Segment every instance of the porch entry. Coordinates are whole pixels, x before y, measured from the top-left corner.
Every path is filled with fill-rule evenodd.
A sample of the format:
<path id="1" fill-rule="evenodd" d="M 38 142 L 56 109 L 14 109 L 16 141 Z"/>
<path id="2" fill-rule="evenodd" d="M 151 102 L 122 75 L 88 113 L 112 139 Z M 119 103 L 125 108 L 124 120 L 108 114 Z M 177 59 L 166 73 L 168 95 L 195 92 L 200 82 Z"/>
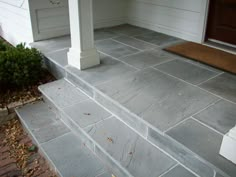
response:
<path id="1" fill-rule="evenodd" d="M 207 31 L 206 36 L 206 40 L 212 40 L 215 42 L 219 42 L 229 44 L 236 45 L 236 0 L 210 0 L 209 14 L 208 18 Z"/>

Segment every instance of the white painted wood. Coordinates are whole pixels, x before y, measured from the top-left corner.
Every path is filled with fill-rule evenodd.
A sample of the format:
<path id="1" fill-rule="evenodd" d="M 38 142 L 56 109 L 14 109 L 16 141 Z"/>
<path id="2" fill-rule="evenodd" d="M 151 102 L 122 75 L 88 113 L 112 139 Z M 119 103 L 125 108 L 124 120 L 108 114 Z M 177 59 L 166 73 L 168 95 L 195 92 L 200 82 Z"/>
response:
<path id="1" fill-rule="evenodd" d="M 205 31 L 206 12 L 208 5 L 208 0 L 197 0 L 199 1 L 193 0 L 128 0 L 128 8 L 127 13 L 128 19 L 128 23 L 139 26 L 144 27 L 160 32 L 174 36 L 184 39 L 193 41 L 198 42 L 202 42 Z"/>
<path id="2" fill-rule="evenodd" d="M 22 42 L 29 43 L 33 41 L 32 29 L 30 24 L 31 22 L 30 20 L 28 0 L 0 0 L 0 35 L 12 44 L 16 45 Z"/>
<path id="3" fill-rule="evenodd" d="M 93 16 L 93 7 L 92 5 L 93 1 L 91 0 L 70 0 L 69 3 L 70 26 L 71 42 L 71 47 L 68 53 L 68 64 L 73 66 L 81 70 L 84 69 L 100 64 L 100 60 L 99 55 L 97 51 L 94 46 L 94 37 Z"/>
<path id="4" fill-rule="evenodd" d="M 29 2 L 30 8 L 30 12 L 32 24 L 33 31 L 34 41 L 42 40 L 46 39 L 65 35 L 70 34 L 69 20 L 68 1 L 69 0 L 62 0 L 58 1 L 54 0 L 53 1 L 45 0 L 30 0 Z M 60 3 L 55 3 L 58 2 Z"/>
<path id="5" fill-rule="evenodd" d="M 127 21 L 127 1 L 129 0 L 93 0 L 93 5 L 94 23 L 94 27 L 96 28 L 100 28 L 114 26 L 126 23 Z"/>
<path id="6" fill-rule="evenodd" d="M 236 126 L 230 130 L 229 133 L 228 133 L 225 135 L 224 136 L 221 147 L 220 152 L 220 154 L 229 160 L 236 164 Z"/>
<path id="7" fill-rule="evenodd" d="M 69 16 L 68 5 L 68 0 L 54 0 L 54 2 L 61 2 L 59 3 L 52 3 L 48 0 L 30 0 L 30 9 L 32 22 L 32 26 L 34 33 L 34 40 L 36 41 L 61 36 L 70 34 Z M 127 5 L 126 0 L 93 0 L 94 27 L 99 28 L 118 25 L 125 23 L 126 15 L 126 9 Z"/>
<path id="8" fill-rule="evenodd" d="M 143 27 L 191 41 L 200 42 L 200 43 L 204 41 L 207 18 L 208 0 L 127 0 L 93 0 L 94 27 L 97 28 L 107 27 L 127 23 Z M 48 0 L 0 0 L 0 11 L 1 35 L 13 43 L 36 41 L 70 34 L 68 0 L 60 0 L 60 3 L 52 3 Z M 29 7 L 30 5 L 30 17 L 29 14 Z M 59 0 L 54 0 L 52 1 L 56 2 Z"/>

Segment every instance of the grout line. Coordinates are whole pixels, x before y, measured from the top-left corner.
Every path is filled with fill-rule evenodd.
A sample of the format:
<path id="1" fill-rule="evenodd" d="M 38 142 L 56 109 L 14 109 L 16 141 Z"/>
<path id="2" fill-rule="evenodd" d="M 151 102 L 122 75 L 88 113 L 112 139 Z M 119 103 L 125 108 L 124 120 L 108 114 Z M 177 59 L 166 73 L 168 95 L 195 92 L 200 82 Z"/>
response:
<path id="1" fill-rule="evenodd" d="M 47 143 L 51 143 L 50 142 L 62 137 L 68 135 L 66 134 L 72 133 L 71 129 L 66 125 L 68 124 L 65 124 L 60 118 L 60 120 L 69 130 L 69 132 L 67 132 L 52 139 L 48 141 L 42 143 L 39 145 L 43 145 Z"/>
<path id="2" fill-rule="evenodd" d="M 191 117 L 193 117 L 207 109 L 212 106 L 216 104 L 222 100 L 222 99 L 219 98 L 219 99 L 213 102 L 206 107 L 202 109 L 191 115 Z"/>
<path id="3" fill-rule="evenodd" d="M 111 114 L 111 115 L 107 117 L 92 124 L 86 126 L 81 129 L 86 129 L 87 128 L 98 124 L 102 122 L 110 119 L 114 117 L 115 116 Z M 103 107 L 102 106 L 102 108 L 103 108 Z"/>
<path id="4" fill-rule="evenodd" d="M 164 177 L 162 176 L 166 174 L 175 168 L 176 167 L 180 165 L 178 163 L 176 164 L 171 167 L 166 171 L 162 173 L 159 177 Z"/>
<path id="5" fill-rule="evenodd" d="M 122 36 L 124 35 L 117 34 L 117 36 L 115 36 L 111 37 L 98 40 L 95 40 L 94 38 L 94 43 L 98 43 L 106 40 L 111 40 L 115 38 L 117 38 Z"/>
<path id="6" fill-rule="evenodd" d="M 169 62 L 177 60 L 174 58 L 170 58 L 172 59 L 169 59 L 166 61 L 161 62 L 157 64 L 150 66 L 149 67 L 153 68 L 154 66 L 154 68 L 158 66 Z"/>
<path id="7" fill-rule="evenodd" d="M 165 134 L 170 130 L 185 122 L 186 121 L 187 121 L 192 117 L 188 117 L 180 121 L 171 127 L 170 127 L 164 131 L 162 132 Z"/>
<path id="8" fill-rule="evenodd" d="M 204 83 L 209 81 L 223 74 L 224 73 L 219 73 L 214 76 L 200 83 L 199 83 L 195 85 L 199 86 Z"/>
<path id="9" fill-rule="evenodd" d="M 140 49 L 125 43 L 118 41 L 114 39 L 110 39 L 113 41 L 126 46 L 129 47 L 130 47 L 137 50 L 141 51 L 145 51 L 141 49 Z"/>
<path id="10" fill-rule="evenodd" d="M 133 66 L 117 58 L 105 53 L 101 51 L 98 51 L 104 55 L 108 56 L 115 60 L 125 64 L 137 70 L 141 70 L 140 69 Z M 136 53 L 135 54 L 141 53 L 141 51 L 140 51 Z M 134 54 L 128 54 L 130 55 L 128 55 L 126 56 L 132 55 Z"/>
<path id="11" fill-rule="evenodd" d="M 165 72 L 153 67 L 150 67 L 158 71 L 171 77 L 181 81 L 194 87 L 197 88 L 201 89 L 201 90 L 206 92 L 210 94 L 215 96 L 216 97 L 221 98 L 219 99 L 225 100 L 231 103 L 236 104 L 236 103 L 232 101 L 222 97 L 222 96 L 216 94 L 207 90 L 196 85 L 190 83 L 184 80 L 170 74 L 166 72 Z"/>
<path id="12" fill-rule="evenodd" d="M 145 43 L 153 46 L 153 48 L 159 48 L 159 46 L 155 44 L 149 42 L 136 38 L 134 37 L 136 36 L 130 36 L 130 38 L 131 38 L 138 41 L 143 42 Z"/>
<path id="13" fill-rule="evenodd" d="M 224 135 L 224 134 L 215 129 L 208 125 L 193 117 L 191 117 L 191 119 L 199 123 L 205 127 L 210 129 L 211 130 L 212 130 L 218 134 L 222 135 L 223 137 Z"/>

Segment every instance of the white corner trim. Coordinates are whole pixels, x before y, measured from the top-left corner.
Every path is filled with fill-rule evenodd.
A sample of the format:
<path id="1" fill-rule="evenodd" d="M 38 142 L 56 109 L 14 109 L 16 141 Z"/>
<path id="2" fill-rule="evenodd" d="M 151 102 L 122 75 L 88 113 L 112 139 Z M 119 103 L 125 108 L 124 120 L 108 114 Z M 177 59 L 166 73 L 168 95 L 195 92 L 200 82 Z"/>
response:
<path id="1" fill-rule="evenodd" d="M 224 134 L 223 140 L 221 145 L 220 154 L 226 158 L 231 161 L 235 164 L 236 164 L 236 126 L 230 130 L 225 136 Z"/>

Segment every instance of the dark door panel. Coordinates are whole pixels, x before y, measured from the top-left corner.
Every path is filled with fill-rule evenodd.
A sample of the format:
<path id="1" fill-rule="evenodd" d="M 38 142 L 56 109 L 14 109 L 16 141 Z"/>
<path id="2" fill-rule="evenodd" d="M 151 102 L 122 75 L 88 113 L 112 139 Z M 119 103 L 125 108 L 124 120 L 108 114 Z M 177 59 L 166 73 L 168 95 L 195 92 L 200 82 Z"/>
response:
<path id="1" fill-rule="evenodd" d="M 221 41 L 226 42 L 232 44 L 236 44 L 236 0 L 210 0 L 209 15 L 208 19 L 207 32 L 207 38 L 215 39 Z"/>

